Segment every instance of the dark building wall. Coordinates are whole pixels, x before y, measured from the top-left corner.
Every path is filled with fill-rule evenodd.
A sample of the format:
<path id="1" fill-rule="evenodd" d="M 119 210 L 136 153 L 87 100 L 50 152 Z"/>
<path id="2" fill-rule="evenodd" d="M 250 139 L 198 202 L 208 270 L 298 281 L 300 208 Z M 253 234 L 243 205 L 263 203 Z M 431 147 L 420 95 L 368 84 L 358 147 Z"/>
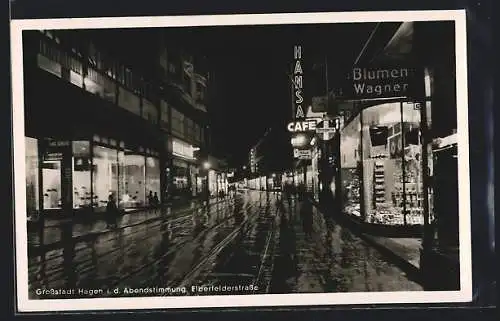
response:
<path id="1" fill-rule="evenodd" d="M 290 136 L 286 129 L 286 125 L 274 127 L 258 147 L 257 156 L 261 157 L 259 165 L 260 172 L 264 174 L 269 174 L 273 172 L 278 172 L 291 167 L 293 159 L 292 160 L 293 152 L 290 143 Z"/>

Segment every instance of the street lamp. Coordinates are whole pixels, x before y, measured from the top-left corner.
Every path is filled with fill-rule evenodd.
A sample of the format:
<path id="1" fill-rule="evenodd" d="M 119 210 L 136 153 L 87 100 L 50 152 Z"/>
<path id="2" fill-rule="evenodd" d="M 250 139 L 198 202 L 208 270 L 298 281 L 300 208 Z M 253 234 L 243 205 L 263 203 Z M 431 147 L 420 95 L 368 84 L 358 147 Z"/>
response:
<path id="1" fill-rule="evenodd" d="M 205 198 L 206 204 L 208 207 L 210 198 L 209 175 L 209 170 L 211 167 L 211 166 L 210 162 L 206 161 L 203 163 L 203 167 L 206 171 L 205 189 L 204 194 L 205 192 Z"/>

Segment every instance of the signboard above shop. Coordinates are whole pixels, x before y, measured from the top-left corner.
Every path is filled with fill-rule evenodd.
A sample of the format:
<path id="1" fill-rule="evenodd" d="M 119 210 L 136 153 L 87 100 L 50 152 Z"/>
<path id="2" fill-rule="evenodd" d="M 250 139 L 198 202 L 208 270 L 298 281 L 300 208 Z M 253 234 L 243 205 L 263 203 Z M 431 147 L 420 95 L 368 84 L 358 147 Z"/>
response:
<path id="1" fill-rule="evenodd" d="M 326 141 L 332 139 L 337 131 L 339 131 L 340 127 L 340 119 L 338 118 L 333 119 L 325 118 L 325 119 L 318 123 L 318 125 L 316 129 L 316 132 L 319 136 L 319 138 Z"/>
<path id="2" fill-rule="evenodd" d="M 288 123 L 287 128 L 288 132 L 300 132 L 315 131 L 316 129 L 317 121 L 318 123 L 317 119 L 313 119 L 307 120 L 308 119 L 301 121 L 296 121 Z"/>
<path id="3" fill-rule="evenodd" d="M 310 149 L 304 150 L 298 149 L 294 149 L 294 158 L 300 159 L 304 159 L 307 160 L 312 159 L 312 152 Z"/>
<path id="4" fill-rule="evenodd" d="M 382 99 L 401 97 L 414 97 L 416 93 L 416 70 L 407 66 L 372 66 L 368 67 L 362 66 L 355 66 L 346 75 L 340 86 L 340 100 Z"/>

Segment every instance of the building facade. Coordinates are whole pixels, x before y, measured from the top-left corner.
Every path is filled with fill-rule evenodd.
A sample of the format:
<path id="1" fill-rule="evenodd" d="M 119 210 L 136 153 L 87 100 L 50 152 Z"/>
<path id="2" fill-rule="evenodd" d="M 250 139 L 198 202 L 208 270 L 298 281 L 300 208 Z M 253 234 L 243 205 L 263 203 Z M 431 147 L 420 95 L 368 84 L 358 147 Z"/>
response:
<path id="1" fill-rule="evenodd" d="M 162 47 L 149 50 L 157 60 L 144 62 L 149 68 L 122 60 L 95 33 L 51 31 L 35 31 L 24 34 L 24 71 L 27 205 L 28 215 L 36 213 L 57 213 L 64 214 L 87 211 L 102 212 L 110 199 L 125 210 L 140 208 L 166 202 L 172 198 L 197 196 L 201 191 L 197 179 L 202 162 L 208 158 L 208 129 L 206 125 L 206 98 L 208 73 L 198 74 L 189 56 L 168 55 Z M 163 43 L 159 37 L 155 43 Z"/>
<path id="2" fill-rule="evenodd" d="M 428 289 L 459 289 L 459 261 L 457 127 L 454 27 L 453 22 L 409 22 L 382 26 L 374 34 L 351 73 L 358 72 L 351 77 L 362 85 L 365 75 L 373 89 L 370 94 L 380 96 L 367 101 L 366 97 L 350 97 L 353 102 L 348 114 L 344 114 L 344 125 L 340 132 L 340 183 L 337 187 L 342 200 L 343 212 L 382 234 L 387 233 L 397 237 L 412 237 L 421 240 L 421 249 L 420 267 Z M 396 84 L 376 78 L 388 71 L 402 82 L 395 93 Z"/>

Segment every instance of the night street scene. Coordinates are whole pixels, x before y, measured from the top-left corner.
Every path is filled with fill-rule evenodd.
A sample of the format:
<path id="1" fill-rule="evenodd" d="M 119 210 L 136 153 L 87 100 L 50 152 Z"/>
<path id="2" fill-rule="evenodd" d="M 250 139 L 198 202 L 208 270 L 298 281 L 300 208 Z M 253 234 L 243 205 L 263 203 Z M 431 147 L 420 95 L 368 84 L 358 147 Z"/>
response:
<path id="1" fill-rule="evenodd" d="M 109 297 L 180 296 L 417 291 L 460 291 L 455 23 L 451 21 L 422 22 L 398 22 L 101 29 L 33 30 L 23 32 L 26 188 L 29 296 L 31 300 Z"/>

